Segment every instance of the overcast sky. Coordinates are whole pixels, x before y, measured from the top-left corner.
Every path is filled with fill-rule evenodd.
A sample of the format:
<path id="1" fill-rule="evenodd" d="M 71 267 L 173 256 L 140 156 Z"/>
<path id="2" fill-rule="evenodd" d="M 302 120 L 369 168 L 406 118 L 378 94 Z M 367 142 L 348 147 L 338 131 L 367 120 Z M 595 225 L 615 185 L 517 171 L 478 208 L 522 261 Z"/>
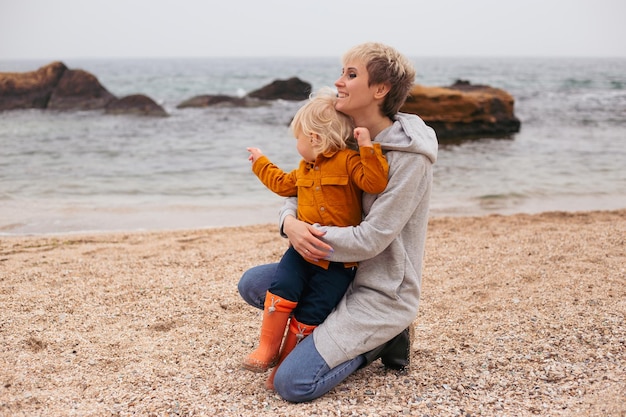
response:
<path id="1" fill-rule="evenodd" d="M 339 56 L 352 45 L 367 41 L 378 41 L 390 44 L 409 56 L 626 56 L 626 0 L 377 0 L 220 0 L 0 0 L 0 59 L 48 59 L 61 60 L 70 58 L 256 56 Z"/>

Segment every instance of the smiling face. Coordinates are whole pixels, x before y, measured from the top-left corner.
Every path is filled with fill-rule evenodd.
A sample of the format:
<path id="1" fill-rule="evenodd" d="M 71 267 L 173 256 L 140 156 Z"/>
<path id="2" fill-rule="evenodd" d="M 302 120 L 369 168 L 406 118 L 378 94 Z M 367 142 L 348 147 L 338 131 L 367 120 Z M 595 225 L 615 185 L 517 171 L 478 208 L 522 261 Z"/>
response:
<path id="1" fill-rule="evenodd" d="M 358 118 L 362 113 L 366 113 L 370 111 L 374 102 L 374 94 L 377 86 L 369 86 L 369 77 L 365 63 L 358 61 L 345 62 L 341 76 L 334 82 L 338 92 L 337 101 L 335 108 L 339 111 L 354 118 Z"/>
<path id="2" fill-rule="evenodd" d="M 343 67 L 342 76 L 336 81 L 335 86 L 341 94 L 342 99 L 337 109 L 352 117 L 356 126 L 383 117 L 392 120 L 405 102 L 415 79 L 415 70 L 410 60 L 409 60 L 392 47 L 379 43 L 370 42 L 357 45 L 347 51 L 342 57 Z"/>

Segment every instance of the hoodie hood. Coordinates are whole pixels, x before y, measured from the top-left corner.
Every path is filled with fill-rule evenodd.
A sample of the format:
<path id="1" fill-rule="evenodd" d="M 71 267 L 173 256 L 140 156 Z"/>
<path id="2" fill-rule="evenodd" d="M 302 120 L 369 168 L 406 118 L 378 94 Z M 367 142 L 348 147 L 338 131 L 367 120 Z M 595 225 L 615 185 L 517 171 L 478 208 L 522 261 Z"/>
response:
<path id="1" fill-rule="evenodd" d="M 375 138 L 375 142 L 380 143 L 381 147 L 384 151 L 397 151 L 422 154 L 426 156 L 433 164 L 437 161 L 438 142 L 434 130 L 425 124 L 421 118 L 414 114 L 398 113 L 393 124 L 382 132 Z"/>

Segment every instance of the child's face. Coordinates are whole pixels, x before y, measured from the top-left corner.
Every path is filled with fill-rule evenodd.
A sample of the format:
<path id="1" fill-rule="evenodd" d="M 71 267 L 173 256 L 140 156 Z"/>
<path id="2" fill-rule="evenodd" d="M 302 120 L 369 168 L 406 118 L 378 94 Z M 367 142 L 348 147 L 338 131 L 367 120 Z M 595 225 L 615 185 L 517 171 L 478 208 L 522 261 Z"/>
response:
<path id="1" fill-rule="evenodd" d="M 313 143 L 314 139 L 313 136 L 309 136 L 305 134 L 299 130 L 296 136 L 297 142 L 297 150 L 299 153 L 306 161 L 311 162 L 315 161 L 317 154 L 313 147 Z"/>

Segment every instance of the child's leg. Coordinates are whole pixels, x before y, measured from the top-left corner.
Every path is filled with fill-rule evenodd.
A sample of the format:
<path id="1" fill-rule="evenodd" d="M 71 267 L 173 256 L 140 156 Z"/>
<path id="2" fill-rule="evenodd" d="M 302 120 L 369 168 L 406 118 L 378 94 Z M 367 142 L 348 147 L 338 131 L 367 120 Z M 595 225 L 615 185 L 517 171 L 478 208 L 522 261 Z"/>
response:
<path id="1" fill-rule="evenodd" d="M 274 279 L 267 292 L 264 303 L 264 309 L 260 340 L 257 349 L 247 356 L 242 365 L 246 369 L 257 372 L 263 372 L 277 363 L 282 340 L 285 333 L 285 328 L 290 315 L 297 304 L 308 275 L 309 264 L 291 247 L 283 256 L 275 271 Z"/>
<path id="2" fill-rule="evenodd" d="M 275 365 L 278 360 L 279 351 L 285 331 L 285 327 L 292 311 L 298 303 L 286 300 L 267 291 L 265 301 L 262 326 L 259 344 L 256 350 L 247 356 L 242 365 L 246 369 L 256 372 L 264 372 L 270 367 Z"/>
<path id="3" fill-rule="evenodd" d="M 343 297 L 348 287 L 354 278 L 356 271 L 356 267 L 352 268 L 347 268 L 341 263 L 331 262 L 327 271 L 318 266 L 312 265 L 316 272 L 309 280 L 307 285 L 303 291 L 298 307 L 294 314 L 300 322 L 315 325 L 322 323 Z"/>
<path id="4" fill-rule="evenodd" d="M 311 268 L 316 266 L 306 261 L 293 247 L 289 247 L 285 252 L 276 268 L 274 278 L 269 288 L 272 293 L 292 301 L 299 301 L 306 285 L 314 272 Z"/>
<path id="5" fill-rule="evenodd" d="M 298 322 L 296 318 L 292 317 L 289 324 L 288 332 L 280 352 L 280 355 L 276 366 L 269 375 L 265 385 L 268 390 L 274 390 L 274 386 L 273 384 L 275 373 L 282 362 L 287 356 L 296 346 L 301 341 L 313 332 L 313 330 L 318 326 L 310 325 Z"/>
<path id="6" fill-rule="evenodd" d="M 282 348 L 277 366 L 269 376 L 266 382 L 266 389 L 274 390 L 274 381 L 275 375 L 282 362 L 296 346 L 299 342 L 312 333 L 315 328 L 325 319 L 343 296 L 349 284 L 353 280 L 356 270 L 355 268 L 345 268 L 343 264 L 337 263 L 330 263 L 328 271 L 314 265 L 313 269 L 317 272 L 309 279 L 309 284 L 302 294 L 299 305 L 290 321 L 289 330 L 284 344 Z"/>

